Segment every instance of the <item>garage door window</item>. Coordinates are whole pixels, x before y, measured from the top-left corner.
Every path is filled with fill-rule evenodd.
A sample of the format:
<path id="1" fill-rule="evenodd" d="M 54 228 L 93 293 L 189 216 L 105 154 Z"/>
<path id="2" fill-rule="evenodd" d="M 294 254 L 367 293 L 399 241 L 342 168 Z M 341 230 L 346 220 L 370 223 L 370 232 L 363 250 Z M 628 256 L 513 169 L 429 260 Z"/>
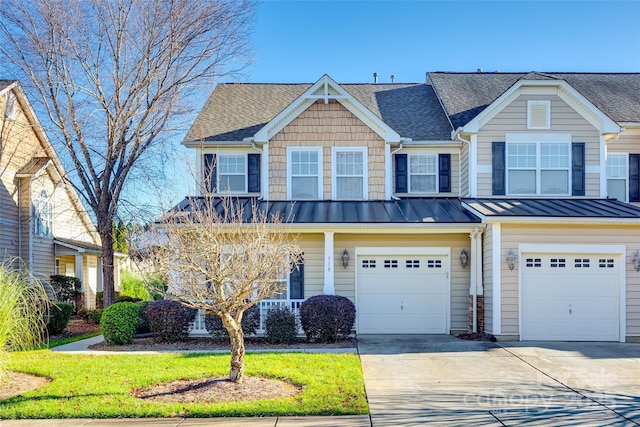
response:
<path id="1" fill-rule="evenodd" d="M 566 267 L 566 259 L 564 258 L 552 258 L 550 261 L 550 266 L 553 268 L 562 268 Z"/>
<path id="2" fill-rule="evenodd" d="M 442 261 L 440 260 L 428 260 L 427 263 L 427 268 L 442 268 Z"/>
<path id="3" fill-rule="evenodd" d="M 420 261 L 418 260 L 406 260 L 406 268 L 419 268 L 420 266 Z"/>
<path id="4" fill-rule="evenodd" d="M 398 268 L 398 261 L 396 260 L 384 260 L 384 268 Z"/>
<path id="5" fill-rule="evenodd" d="M 365 259 L 363 260 L 362 261 L 362 268 L 367 268 L 367 269 L 371 268 L 376 268 L 376 260 L 373 260 Z"/>
<path id="6" fill-rule="evenodd" d="M 590 259 L 579 258 L 574 260 L 574 264 L 575 268 L 589 268 L 590 266 Z"/>
<path id="7" fill-rule="evenodd" d="M 614 268 L 614 259 L 599 259 L 599 267 L 602 268 Z"/>
<path id="8" fill-rule="evenodd" d="M 541 259 L 542 258 L 526 258 L 525 265 L 526 267 L 531 268 L 539 268 L 542 266 Z"/>

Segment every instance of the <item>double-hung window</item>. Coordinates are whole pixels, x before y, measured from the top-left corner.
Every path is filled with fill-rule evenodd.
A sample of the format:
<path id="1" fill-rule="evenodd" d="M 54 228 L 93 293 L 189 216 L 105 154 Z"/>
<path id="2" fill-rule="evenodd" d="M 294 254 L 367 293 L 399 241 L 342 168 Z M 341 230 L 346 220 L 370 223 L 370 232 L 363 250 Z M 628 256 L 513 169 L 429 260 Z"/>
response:
<path id="1" fill-rule="evenodd" d="M 247 192 L 247 172 L 246 155 L 232 155 L 220 154 L 218 157 L 217 174 L 218 172 L 218 192 L 242 193 Z"/>
<path id="2" fill-rule="evenodd" d="M 53 205 L 48 193 L 44 188 L 40 192 L 39 197 L 35 200 L 34 207 L 34 231 L 37 236 L 46 237 L 52 237 L 53 219 Z"/>
<path id="3" fill-rule="evenodd" d="M 628 193 L 627 186 L 628 175 L 627 168 L 627 154 L 608 154 L 606 162 L 607 184 L 607 193 L 608 197 L 617 199 L 617 200 L 626 202 Z"/>
<path id="4" fill-rule="evenodd" d="M 570 195 L 570 170 L 571 165 L 570 152 L 570 143 L 560 142 L 525 142 L 507 142 L 507 177 L 508 193 L 512 195 Z"/>
<path id="5" fill-rule="evenodd" d="M 302 148 L 296 147 L 287 147 L 287 168 L 288 172 L 287 193 L 287 198 L 291 200 L 317 200 L 322 199 L 322 173 L 323 169 L 322 164 L 322 147 L 316 147 Z"/>
<path id="6" fill-rule="evenodd" d="M 408 156 L 409 182 L 409 191 L 412 193 L 433 193 L 437 191 L 437 155 L 433 154 L 411 154 Z"/>
<path id="7" fill-rule="evenodd" d="M 368 195 L 367 160 L 367 147 L 334 147 L 332 150 L 332 195 L 334 200 L 366 200 Z"/>

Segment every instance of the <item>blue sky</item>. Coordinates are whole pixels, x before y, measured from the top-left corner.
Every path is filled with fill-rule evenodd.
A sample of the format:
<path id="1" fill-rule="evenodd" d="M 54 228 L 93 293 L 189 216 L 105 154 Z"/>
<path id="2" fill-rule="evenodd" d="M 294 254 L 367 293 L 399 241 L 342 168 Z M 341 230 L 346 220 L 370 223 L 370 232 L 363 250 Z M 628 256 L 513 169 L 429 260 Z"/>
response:
<path id="1" fill-rule="evenodd" d="M 427 71 L 474 71 L 478 68 L 488 71 L 553 71 L 640 72 L 640 1 L 442 1 L 267 1 L 260 4 L 253 41 L 255 48 L 255 61 L 241 80 L 253 82 L 314 82 L 326 72 L 339 82 L 371 82 L 373 72 L 379 72 L 380 82 L 389 82 L 391 74 L 396 74 L 398 82 L 422 82 Z"/>

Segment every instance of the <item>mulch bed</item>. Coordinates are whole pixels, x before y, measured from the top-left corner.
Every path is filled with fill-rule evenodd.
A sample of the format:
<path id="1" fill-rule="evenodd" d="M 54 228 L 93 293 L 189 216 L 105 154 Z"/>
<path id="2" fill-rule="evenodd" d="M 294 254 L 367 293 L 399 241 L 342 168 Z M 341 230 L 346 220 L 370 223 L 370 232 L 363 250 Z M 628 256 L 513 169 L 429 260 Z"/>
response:
<path id="1" fill-rule="evenodd" d="M 225 338 L 216 339 L 214 338 L 190 338 L 186 341 L 173 343 L 157 343 L 150 337 L 143 338 L 135 338 L 133 344 L 116 346 L 114 345 L 109 345 L 104 342 L 89 346 L 92 350 L 115 351 L 186 351 L 193 350 L 206 351 L 229 350 L 229 340 Z M 275 349 L 292 350 L 340 348 L 357 348 L 357 339 L 353 337 L 334 343 L 323 344 L 315 343 L 308 343 L 304 338 L 300 338 L 296 343 L 288 345 L 280 344 L 269 344 L 264 337 L 245 337 L 245 347 L 247 350 L 264 349 L 264 350 Z"/>
<path id="2" fill-rule="evenodd" d="M 88 323 L 84 322 L 84 320 L 77 318 L 72 318 L 69 322 L 66 329 L 63 333 L 49 336 L 50 341 L 59 339 L 70 338 L 76 336 L 82 335 L 88 333 L 96 332 L 100 331 L 100 327 L 98 324 Z"/>

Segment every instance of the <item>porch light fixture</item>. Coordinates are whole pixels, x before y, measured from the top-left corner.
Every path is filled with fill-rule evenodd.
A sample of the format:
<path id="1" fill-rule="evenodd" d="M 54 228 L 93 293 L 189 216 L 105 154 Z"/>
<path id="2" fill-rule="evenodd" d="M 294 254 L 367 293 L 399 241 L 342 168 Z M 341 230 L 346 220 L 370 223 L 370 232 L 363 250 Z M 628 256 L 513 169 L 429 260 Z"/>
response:
<path id="1" fill-rule="evenodd" d="M 342 254 L 342 264 L 345 269 L 348 267 L 349 261 L 349 254 L 347 250 L 348 249 L 345 249 Z"/>
<path id="2" fill-rule="evenodd" d="M 634 254 L 632 259 L 634 268 L 637 272 L 640 272 L 640 251 L 636 251 Z"/>
<path id="3" fill-rule="evenodd" d="M 466 265 L 467 267 L 469 257 L 467 251 L 464 249 L 462 249 L 460 253 L 460 261 L 462 268 L 466 268 Z"/>
<path id="4" fill-rule="evenodd" d="M 517 256 L 515 252 L 511 249 L 509 249 L 506 254 L 506 259 L 508 266 L 511 271 L 514 269 L 516 261 L 517 261 Z"/>

